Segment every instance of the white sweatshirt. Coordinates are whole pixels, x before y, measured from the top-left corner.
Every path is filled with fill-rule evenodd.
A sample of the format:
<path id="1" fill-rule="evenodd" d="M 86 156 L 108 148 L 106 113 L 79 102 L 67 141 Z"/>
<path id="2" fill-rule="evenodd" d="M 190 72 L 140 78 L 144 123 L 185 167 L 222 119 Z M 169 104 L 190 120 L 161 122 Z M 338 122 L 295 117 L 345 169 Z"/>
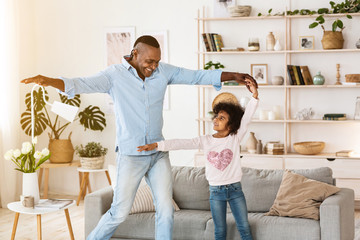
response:
<path id="1" fill-rule="evenodd" d="M 239 130 L 238 130 L 237 134 L 233 134 L 223 138 L 215 138 L 211 135 L 202 136 L 191 139 L 178 139 L 166 140 L 158 142 L 158 146 L 157 150 L 164 151 L 186 149 L 202 149 L 206 158 L 206 177 L 210 185 L 214 186 L 231 184 L 240 181 L 242 175 L 240 153 L 240 144 L 247 130 L 252 117 L 255 112 L 258 105 L 258 99 L 252 98 L 249 102 L 244 113 Z"/>

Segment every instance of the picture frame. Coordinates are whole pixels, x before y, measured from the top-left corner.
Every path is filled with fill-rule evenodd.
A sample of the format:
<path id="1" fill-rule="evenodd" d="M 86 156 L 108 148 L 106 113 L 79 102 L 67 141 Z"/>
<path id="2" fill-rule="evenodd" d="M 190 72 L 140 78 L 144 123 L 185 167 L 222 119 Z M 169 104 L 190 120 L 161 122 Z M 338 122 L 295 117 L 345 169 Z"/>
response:
<path id="1" fill-rule="evenodd" d="M 108 66 L 121 63 L 125 55 L 129 55 L 132 49 L 133 45 L 135 41 L 135 27 L 121 27 L 117 28 L 105 28 L 105 52 L 106 50 L 105 59 L 105 65 Z"/>
<path id="2" fill-rule="evenodd" d="M 314 36 L 299 36 L 299 49 L 302 50 L 313 50 L 314 48 Z"/>
<path id="3" fill-rule="evenodd" d="M 251 64 L 251 76 L 257 81 L 258 85 L 267 85 L 268 81 L 268 65 L 266 64 Z"/>

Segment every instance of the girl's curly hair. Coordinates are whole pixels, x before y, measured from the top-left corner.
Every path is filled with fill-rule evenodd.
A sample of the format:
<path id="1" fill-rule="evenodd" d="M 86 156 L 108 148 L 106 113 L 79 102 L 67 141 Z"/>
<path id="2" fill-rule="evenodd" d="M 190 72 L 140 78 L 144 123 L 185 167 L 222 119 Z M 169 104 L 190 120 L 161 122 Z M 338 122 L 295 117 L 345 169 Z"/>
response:
<path id="1" fill-rule="evenodd" d="M 224 111 L 225 112 L 229 115 L 229 119 L 227 125 L 230 129 L 230 135 L 235 134 L 236 134 L 238 130 L 240 127 L 241 120 L 244 114 L 244 111 L 239 104 L 230 103 L 226 102 L 220 102 L 214 106 L 213 110 L 214 114 L 214 118 L 217 116 L 220 111 Z"/>

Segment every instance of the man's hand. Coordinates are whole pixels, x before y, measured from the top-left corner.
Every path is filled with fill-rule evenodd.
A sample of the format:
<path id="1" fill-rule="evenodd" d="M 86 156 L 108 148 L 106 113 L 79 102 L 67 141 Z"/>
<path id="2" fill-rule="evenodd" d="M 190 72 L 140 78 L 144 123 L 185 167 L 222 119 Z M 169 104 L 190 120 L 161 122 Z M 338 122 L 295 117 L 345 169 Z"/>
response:
<path id="1" fill-rule="evenodd" d="M 250 81 L 252 80 L 246 79 L 245 80 L 246 83 L 245 83 L 250 92 L 253 93 L 253 97 L 256 99 L 258 99 L 258 91 L 254 83 L 255 82 Z"/>
<path id="2" fill-rule="evenodd" d="M 136 151 L 140 152 L 145 151 L 150 151 L 156 149 L 158 145 L 157 143 L 151 143 L 153 144 L 149 144 L 142 146 L 138 146 L 137 148 L 139 149 Z"/>
<path id="3" fill-rule="evenodd" d="M 22 80 L 21 83 L 29 84 L 30 83 L 35 83 L 42 86 L 46 87 L 47 86 L 51 86 L 60 90 L 63 91 L 65 90 L 64 82 L 60 79 L 56 78 L 50 78 L 45 76 L 39 75 L 37 75 L 37 76 L 25 79 Z"/>
<path id="4" fill-rule="evenodd" d="M 251 76 L 251 75 L 243 73 L 229 72 L 222 72 L 221 78 L 221 82 L 227 81 L 234 80 L 240 84 L 242 85 L 246 85 L 246 86 L 250 92 L 252 92 L 250 89 L 248 83 L 247 85 L 245 80 L 248 80 L 252 82 L 257 89 L 258 87 L 256 80 Z"/>

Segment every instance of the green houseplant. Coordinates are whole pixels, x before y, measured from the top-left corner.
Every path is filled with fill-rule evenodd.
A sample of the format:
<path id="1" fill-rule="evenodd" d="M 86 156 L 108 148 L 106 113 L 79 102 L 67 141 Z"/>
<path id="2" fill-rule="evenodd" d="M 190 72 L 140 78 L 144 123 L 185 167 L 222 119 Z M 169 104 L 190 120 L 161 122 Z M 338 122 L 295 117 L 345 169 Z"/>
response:
<path id="1" fill-rule="evenodd" d="M 74 150 L 70 137 L 71 137 L 71 131 L 67 139 L 59 139 L 64 131 L 72 122 L 61 123 L 58 114 L 54 118 L 50 117 L 49 112 L 43 98 L 43 94 L 45 94 L 45 98 L 48 99 L 47 92 L 43 93 L 41 87 L 39 90 L 33 92 L 34 98 L 34 119 L 35 117 L 34 135 L 37 136 L 41 135 L 47 128 L 50 128 L 50 133 L 48 133 L 49 139 L 49 149 L 52 154 L 49 162 L 62 163 L 71 162 L 73 158 Z M 96 131 L 102 131 L 106 126 L 106 120 L 104 117 L 105 114 L 96 106 L 89 105 L 83 110 L 79 112 L 75 121 L 78 120 L 85 130 L 89 129 Z M 22 128 L 27 135 L 31 136 L 31 93 L 27 93 L 25 98 L 26 110 L 22 113 L 20 122 Z M 67 99 L 67 97 L 59 94 L 61 102 L 67 104 L 80 107 L 81 102 L 80 95 L 76 95 L 73 99 Z"/>
<path id="2" fill-rule="evenodd" d="M 108 150 L 108 149 L 103 147 L 100 143 L 92 142 L 88 142 L 84 147 L 81 143 L 81 145 L 75 147 L 75 152 L 79 155 L 80 159 L 81 167 L 85 169 L 99 169 L 103 168 L 103 164 L 105 159 L 105 156 Z"/>

